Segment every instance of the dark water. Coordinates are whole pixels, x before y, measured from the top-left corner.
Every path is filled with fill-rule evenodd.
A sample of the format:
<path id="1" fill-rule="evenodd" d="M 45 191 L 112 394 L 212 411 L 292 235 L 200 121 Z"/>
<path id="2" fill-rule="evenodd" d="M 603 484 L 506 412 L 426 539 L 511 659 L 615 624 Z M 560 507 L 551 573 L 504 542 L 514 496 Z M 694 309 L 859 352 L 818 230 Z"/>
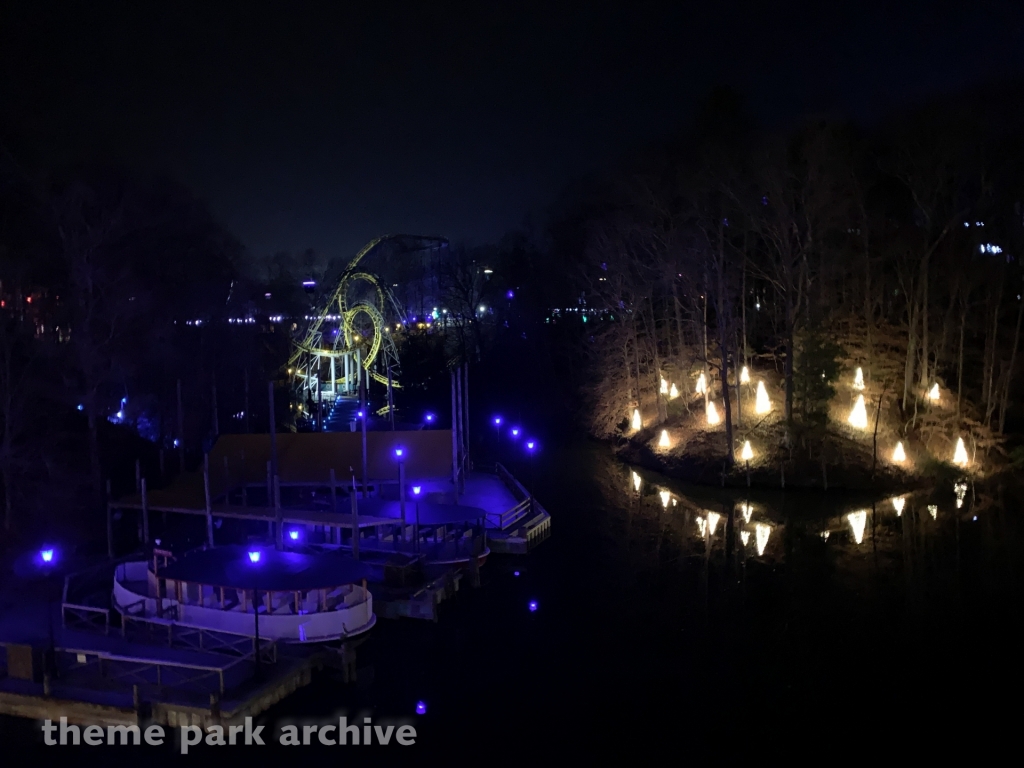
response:
<path id="1" fill-rule="evenodd" d="M 538 495 L 554 517 L 552 537 L 526 558 L 493 557 L 484 569 L 481 589 L 466 587 L 440 608 L 440 623 L 381 621 L 358 652 L 360 681 L 349 687 L 326 675 L 267 713 L 263 722 L 280 725 L 290 719 L 324 722 L 339 713 L 414 721 L 419 735 L 417 747 L 360 751 L 360 760 L 520 763 L 523 758 L 550 762 L 568 755 L 597 758 L 623 754 L 673 760 L 859 755 L 874 759 L 897 748 L 910 756 L 945 755 L 953 745 L 968 746 L 975 758 L 1011 739 L 1019 712 L 1021 580 L 1019 503 L 1009 490 L 966 488 L 959 508 L 953 488 L 906 496 L 899 516 L 891 500 L 778 493 L 744 494 L 685 488 L 644 472 L 637 492 L 632 471 L 615 461 L 604 446 L 576 443 L 550 449 L 536 468 Z M 267 747 L 259 750 L 197 750 L 193 759 L 247 759 L 263 765 L 289 758 L 287 749 Z M 301 759 L 353 759 L 348 749 L 309 746 L 289 751 Z M 102 750 L 106 759 L 162 759 L 157 749 Z M 417 700 L 427 702 L 427 715 L 413 715 Z"/>

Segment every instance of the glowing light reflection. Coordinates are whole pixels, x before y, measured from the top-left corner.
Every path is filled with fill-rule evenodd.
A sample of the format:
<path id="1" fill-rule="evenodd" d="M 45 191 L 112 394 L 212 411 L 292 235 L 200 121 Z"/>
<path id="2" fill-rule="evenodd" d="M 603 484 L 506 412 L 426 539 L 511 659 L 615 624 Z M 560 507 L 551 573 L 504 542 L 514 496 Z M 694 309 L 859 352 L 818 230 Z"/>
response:
<path id="1" fill-rule="evenodd" d="M 847 515 L 848 520 L 854 535 L 855 543 L 862 544 L 867 517 L 866 510 L 861 510 Z"/>
<path id="2" fill-rule="evenodd" d="M 890 500 L 897 514 L 897 516 L 901 516 L 905 506 L 906 497 L 894 497 Z"/>
<path id="3" fill-rule="evenodd" d="M 763 555 L 767 543 L 771 532 L 771 527 L 761 523 L 755 524 L 756 543 L 757 551 L 759 556 Z"/>

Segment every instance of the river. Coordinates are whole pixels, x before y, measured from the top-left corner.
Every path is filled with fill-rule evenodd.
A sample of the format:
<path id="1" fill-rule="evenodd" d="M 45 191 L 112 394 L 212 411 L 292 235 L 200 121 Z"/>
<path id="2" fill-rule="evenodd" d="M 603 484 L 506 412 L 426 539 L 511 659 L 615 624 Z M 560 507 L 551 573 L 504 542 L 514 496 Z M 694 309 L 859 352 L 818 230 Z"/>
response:
<path id="1" fill-rule="evenodd" d="M 1018 640 L 1021 539 L 1017 496 L 997 487 L 987 496 L 968 484 L 959 503 L 954 488 L 880 499 L 799 492 L 748 493 L 686 486 L 623 465 L 601 444 L 569 440 L 546 447 L 535 469 L 538 496 L 553 516 L 552 536 L 527 557 L 491 557 L 478 590 L 467 586 L 440 607 L 440 622 L 381 621 L 358 651 L 359 681 L 349 686 L 326 674 L 266 713 L 263 723 L 324 722 L 340 713 L 413 722 L 419 731 L 415 754 L 452 761 L 506 763 L 522 752 L 547 761 L 557 755 L 606 756 L 620 752 L 718 758 L 807 753 L 894 742 L 922 750 L 943 750 L 955 740 L 997 744 L 1003 707 L 996 693 L 1014 687 L 1019 675 Z M 389 762 L 400 755 L 391 747 L 373 752 Z M 4 735 L 28 731 L 7 721 Z M 511 462 L 518 475 L 529 477 L 530 468 Z M 414 715 L 417 701 L 426 703 L 426 715 Z"/>

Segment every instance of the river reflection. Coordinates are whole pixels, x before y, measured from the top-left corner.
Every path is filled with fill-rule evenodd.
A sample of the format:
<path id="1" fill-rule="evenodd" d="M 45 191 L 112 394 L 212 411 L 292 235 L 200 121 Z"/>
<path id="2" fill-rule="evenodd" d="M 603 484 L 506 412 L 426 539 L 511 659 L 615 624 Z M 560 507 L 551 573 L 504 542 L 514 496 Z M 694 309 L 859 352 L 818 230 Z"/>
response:
<path id="1" fill-rule="evenodd" d="M 830 546 L 855 554 L 865 547 L 877 547 L 881 542 L 891 546 L 904 529 L 913 529 L 916 535 L 940 535 L 939 529 L 922 529 L 925 515 L 936 523 L 969 521 L 976 522 L 977 505 L 967 496 L 972 487 L 969 478 L 958 480 L 948 488 L 937 488 L 884 497 L 859 494 L 735 490 L 688 486 L 648 471 L 618 466 L 611 471 L 615 481 L 602 485 L 609 506 L 618 506 L 632 514 L 643 514 L 658 506 L 664 514 L 658 522 L 684 553 L 708 555 L 718 548 L 731 551 L 735 547 L 741 557 L 784 559 L 786 529 L 795 529 L 801 535 L 811 528 Z M 617 493 L 616 483 L 621 478 L 622 491 Z"/>

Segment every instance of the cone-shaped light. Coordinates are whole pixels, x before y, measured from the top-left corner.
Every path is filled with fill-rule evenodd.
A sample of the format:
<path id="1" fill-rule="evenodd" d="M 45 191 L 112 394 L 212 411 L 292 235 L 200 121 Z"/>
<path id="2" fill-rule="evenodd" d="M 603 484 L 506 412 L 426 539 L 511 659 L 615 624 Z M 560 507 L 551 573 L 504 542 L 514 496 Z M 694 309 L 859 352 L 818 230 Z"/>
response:
<path id="1" fill-rule="evenodd" d="M 953 459 L 953 463 L 962 467 L 966 467 L 969 461 L 965 446 L 962 437 L 959 437 L 956 446 Z"/>
<path id="2" fill-rule="evenodd" d="M 865 387 L 863 372 L 862 368 L 858 367 L 855 373 L 855 377 L 853 385 L 854 389 L 863 390 Z"/>
<path id="3" fill-rule="evenodd" d="M 658 445 L 659 448 L 670 448 L 670 440 L 668 435 L 667 430 L 662 430 L 659 440 Z"/>
<path id="4" fill-rule="evenodd" d="M 706 394 L 707 390 L 707 382 L 704 373 L 701 373 L 697 381 L 695 389 L 696 394 Z"/>
<path id="5" fill-rule="evenodd" d="M 720 420 L 716 407 L 713 401 L 709 401 L 706 410 L 706 416 L 708 425 L 711 426 L 719 424 Z"/>
<path id="6" fill-rule="evenodd" d="M 755 409 L 757 414 L 764 414 L 770 412 L 771 408 L 771 404 L 763 381 L 759 381 L 756 393 L 756 400 Z"/>
<path id="7" fill-rule="evenodd" d="M 859 395 L 857 400 L 848 418 L 850 425 L 858 429 L 867 429 L 867 414 L 863 395 Z"/>
<path id="8" fill-rule="evenodd" d="M 892 460 L 897 463 L 902 463 L 906 460 L 906 456 L 903 445 L 902 441 L 899 441 L 896 446 L 893 452 L 892 456 Z"/>
<path id="9" fill-rule="evenodd" d="M 637 430 L 642 429 L 642 423 L 641 414 L 639 408 L 635 408 L 633 413 L 632 420 L 632 429 Z"/>
<path id="10" fill-rule="evenodd" d="M 749 370 L 747 366 L 743 366 L 741 370 L 740 377 L 740 384 L 750 384 L 750 377 Z"/>
<path id="11" fill-rule="evenodd" d="M 741 459 L 745 461 L 749 461 L 753 458 L 753 454 L 751 446 L 750 441 L 745 441 L 744 445 L 741 452 Z"/>

